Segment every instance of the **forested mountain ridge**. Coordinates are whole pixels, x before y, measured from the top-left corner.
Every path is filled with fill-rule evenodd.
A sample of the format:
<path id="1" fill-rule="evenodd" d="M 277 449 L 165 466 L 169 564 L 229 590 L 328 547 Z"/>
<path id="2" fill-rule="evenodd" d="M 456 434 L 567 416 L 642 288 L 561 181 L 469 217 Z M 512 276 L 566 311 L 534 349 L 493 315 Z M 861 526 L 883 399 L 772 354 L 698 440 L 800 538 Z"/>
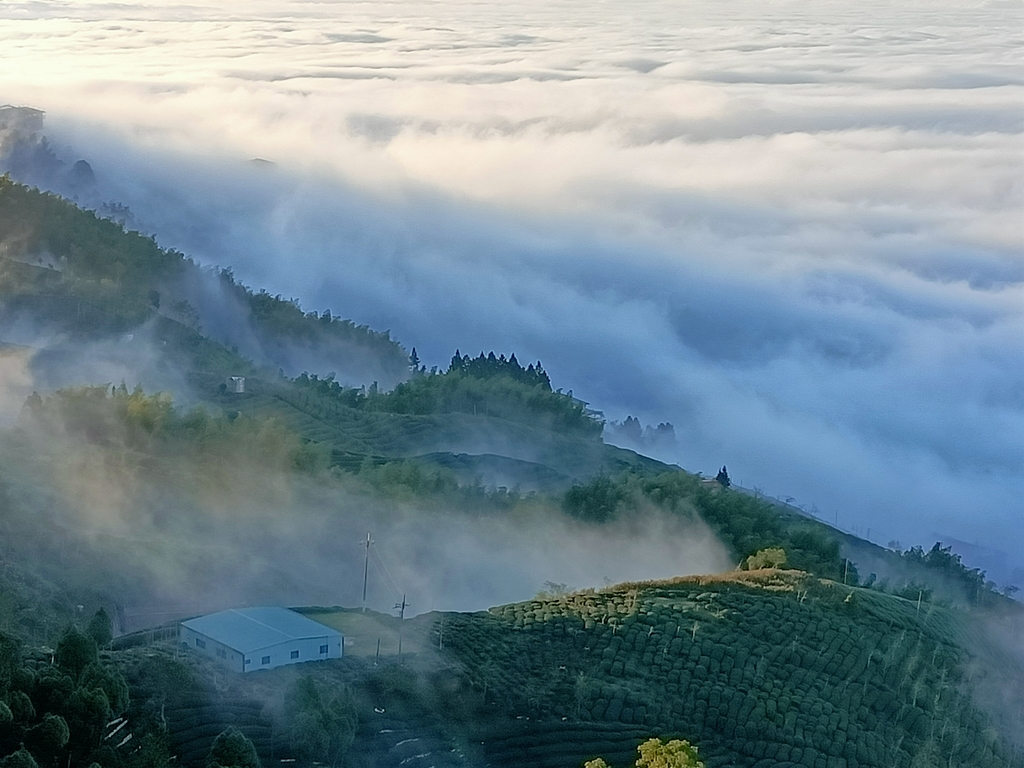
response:
<path id="1" fill-rule="evenodd" d="M 539 362 L 524 367 L 503 357 L 457 358 L 447 372 L 427 371 L 388 335 L 331 315 L 331 311 L 305 313 L 296 302 L 249 289 L 235 281 L 230 269 L 206 271 L 180 253 L 161 249 L 154 241 L 56 198 L 0 177 L 0 260 L 0 311 L 9 327 L 24 316 L 82 341 L 135 331 L 161 345 L 158 356 L 168 367 L 189 373 L 189 392 L 218 407 L 242 406 L 284 419 L 312 440 L 327 441 L 340 456 L 399 456 L 443 452 L 509 455 L 517 461 L 534 461 L 539 427 L 542 441 L 577 437 L 586 442 L 599 441 L 603 423 L 585 405 L 553 389 Z M 333 372 L 325 376 L 305 370 L 293 381 L 281 375 L 284 364 L 293 367 L 313 354 L 321 368 L 342 356 L 350 375 L 374 376 L 370 385 L 343 385 Z M 556 467 L 567 479 L 619 465 L 596 456 Z M 240 397 L 225 397 L 225 377 L 249 376 L 248 390 Z M 455 413 L 482 418 L 459 427 L 459 420 L 448 420 L 449 430 L 433 420 L 412 419 Z M 257 349 L 229 342 L 258 337 Z M 588 455 L 608 452 L 596 445 L 577 451 Z M 550 456 L 566 456 L 565 446 L 543 451 Z M 223 318 L 225 305 L 238 309 L 227 321 Z M 383 384 L 403 382 L 389 392 Z"/>
<path id="2" fill-rule="evenodd" d="M 477 359 L 462 358 L 457 350 L 447 371 L 427 370 L 412 363 L 413 373 L 410 379 L 397 385 L 391 392 L 380 392 L 375 385 L 368 390 L 342 387 L 330 376 L 325 379 L 303 374 L 296 379 L 297 384 L 352 408 L 396 414 L 421 415 L 460 413 L 492 417 L 536 426 L 585 439 L 599 439 L 605 426 L 599 414 L 590 411 L 585 404 L 560 391 L 553 391 L 548 377 L 539 361 L 524 368 L 517 362 L 514 352 L 507 361 L 503 354 L 497 357 L 491 352 L 486 356 L 481 352 Z M 415 348 L 410 357 L 415 361 Z"/>
<path id="3" fill-rule="evenodd" d="M 430 488 L 486 487 L 566 493 L 560 507 L 577 520 L 603 523 L 652 505 L 675 515 L 695 515 L 712 526 L 739 563 L 766 546 L 786 549 L 792 565 L 828 577 L 858 583 L 857 565 L 842 554 L 841 537 L 821 523 L 737 494 L 720 494 L 693 475 L 602 442 L 602 415 L 553 386 L 540 361 L 522 365 L 514 355 L 464 356 L 457 350 L 447 370 L 428 369 L 387 335 L 325 313 L 303 312 L 297 303 L 237 284 L 230 270 L 205 271 L 181 253 L 160 248 L 155 241 L 53 196 L 0 177 L 0 318 L 8 329 L 17 329 L 19 318 L 62 331 L 90 353 L 89 342 L 112 335 L 133 354 L 152 354 L 160 366 L 187 374 L 179 383 L 202 409 L 178 415 L 166 397 L 151 399 L 142 391 L 104 393 L 96 381 L 78 381 L 93 387 L 50 398 L 48 409 L 61 408 L 67 420 L 87 403 L 118 422 L 158 408 L 162 415 L 146 427 L 164 439 L 175 430 L 195 441 L 244 415 L 250 420 L 273 419 L 308 448 L 295 465 L 326 466 L 361 475 L 379 491 L 426 494 Z M 395 387 L 344 385 L 336 376 L 304 371 L 293 379 L 245 357 L 202 325 L 200 311 L 179 293 L 191 283 L 195 297 L 214 287 L 221 302 L 246 306 L 245 320 L 267 339 L 297 341 L 314 349 L 328 340 L 358 347 L 402 379 Z M 942 599 L 977 604 L 993 592 L 982 576 L 939 552 L 909 551 L 897 561 L 926 581 L 943 570 L 956 585 L 903 583 Z M 244 392 L 229 390 L 225 380 L 245 376 Z"/>
<path id="4" fill-rule="evenodd" d="M 208 270 L 124 227 L 5 178 L 0 180 L 0 321 L 4 382 L 22 394 L 0 436 L 0 765 L 4 768 L 96 763 L 103 768 L 205 766 L 218 734 L 235 725 L 261 758 L 364 768 L 418 764 L 569 768 L 601 755 L 622 766 L 648 737 L 688 738 L 711 768 L 1021 766 L 1020 691 L 1000 684 L 1021 677 L 1020 661 L 998 637 L 1020 625 L 1020 608 L 942 546 L 878 553 L 905 568 L 900 577 L 861 572 L 847 540 L 819 521 L 731 489 L 724 468 L 716 482 L 602 442 L 602 415 L 554 385 L 542 365 L 502 354 L 455 355 L 446 370 L 429 370 L 388 335 L 238 284 L 230 270 Z M 364 564 L 345 547 L 370 528 L 409 542 L 403 591 L 435 577 L 441 595 L 474 578 L 508 580 L 502 562 L 528 559 L 531 547 L 591 565 L 588 584 L 599 584 L 601 558 L 642 559 L 667 542 L 670 566 L 689 573 L 705 549 L 722 575 L 579 589 L 552 582 L 535 598 L 476 613 L 428 613 L 410 621 L 379 617 L 407 638 L 405 658 L 353 656 L 301 672 L 293 669 L 228 681 L 199 659 L 178 658 L 170 628 L 131 634 L 166 617 L 207 610 L 194 596 L 237 603 L 336 600 L 338 585 L 356 583 Z M 363 356 L 360 371 L 279 370 L 311 355 L 331 355 Z M 180 395 L 96 377 L 110 370 L 161 372 Z M 108 606 L 119 642 L 82 633 L 99 607 Z M 147 360 L 148 368 L 72 367 L 90 358 Z M 78 377 L 73 386 L 39 387 L 43 366 Z M 521 588 L 532 594 L 545 572 L 541 563 Z M 108 736 L 120 726 L 143 748 Z M 424 611 L 432 594 L 425 590 L 413 600 Z M 485 566 L 468 562 L 478 546 Z"/>
<path id="5" fill-rule="evenodd" d="M 230 270 L 206 270 L 179 252 L 159 247 L 151 237 L 123 229 L 122 225 L 79 208 L 56 196 L 26 187 L 0 176 L 0 255 L 4 260 L 1 288 L 9 312 L 28 306 L 63 330 L 85 336 L 128 331 L 154 318 L 165 318 L 204 335 L 272 370 L 294 367 L 302 351 L 318 354 L 324 363 L 344 357 L 355 358 L 352 374 L 376 375 L 390 384 L 407 376 L 407 352 L 387 335 L 325 313 L 303 312 L 297 302 L 250 289 L 236 282 Z M 74 318 L 59 315 L 46 306 L 55 301 L 74 309 Z"/>

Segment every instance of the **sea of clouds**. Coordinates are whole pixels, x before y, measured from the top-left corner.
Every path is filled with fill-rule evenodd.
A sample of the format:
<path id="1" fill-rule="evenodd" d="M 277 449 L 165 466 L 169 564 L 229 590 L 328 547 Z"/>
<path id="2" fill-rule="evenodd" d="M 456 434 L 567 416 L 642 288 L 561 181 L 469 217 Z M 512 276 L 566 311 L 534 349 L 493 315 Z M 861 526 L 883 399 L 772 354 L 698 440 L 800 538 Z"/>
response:
<path id="1" fill-rule="evenodd" d="M 995 579 L 1005 585 L 1024 564 L 1024 71 L 1020 58 L 1024 6 L 1019 2 L 571 2 L 561 0 L 422 2 L 25 2 L 0 4 L 0 101 L 46 109 L 48 134 L 58 152 L 89 159 L 104 198 L 129 204 L 138 227 L 207 263 L 230 265 L 242 281 L 391 332 L 429 364 L 445 365 L 453 352 L 515 351 L 521 360 L 541 359 L 554 380 L 613 419 L 673 422 L 678 442 L 659 456 L 710 474 L 725 462 L 734 480 L 807 506 L 829 521 L 877 541 L 929 545 L 940 535 L 1007 553 Z"/>

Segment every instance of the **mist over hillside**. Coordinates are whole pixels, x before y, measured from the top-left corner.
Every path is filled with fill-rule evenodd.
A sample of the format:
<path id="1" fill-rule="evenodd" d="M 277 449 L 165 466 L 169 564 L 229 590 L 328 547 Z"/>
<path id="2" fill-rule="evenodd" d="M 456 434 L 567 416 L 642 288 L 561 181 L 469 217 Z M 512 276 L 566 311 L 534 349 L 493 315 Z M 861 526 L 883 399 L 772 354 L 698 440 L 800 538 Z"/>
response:
<path id="1" fill-rule="evenodd" d="M 135 231 L 0 176 L 0 320 L 6 336 L 0 352 L 0 652 L 8 675 L 0 680 L 0 751 L 6 764 L 90 755 L 116 768 L 200 767 L 237 723 L 254 756 L 313 764 L 329 750 L 352 767 L 392 768 L 417 758 L 454 766 L 576 767 L 599 751 L 623 762 L 647 739 L 678 733 L 694 740 L 709 767 L 790 768 L 791 764 L 918 765 L 948 753 L 948 761 L 1016 768 L 1024 658 L 1019 636 L 1020 606 L 947 547 L 888 549 L 838 531 L 800 509 L 733 486 L 725 466 L 712 480 L 605 442 L 609 433 L 646 448 L 672 446 L 675 430 L 666 423 L 647 429 L 634 417 L 615 424 L 559 386 L 541 361 L 524 363 L 514 354 L 452 355 L 447 367 L 428 366 L 385 334 L 240 284 L 229 269 L 211 270 Z M 175 618 L 251 604 L 296 605 L 346 633 L 346 656 L 301 677 L 221 676 L 175 642 Z M 277 357 L 250 359 L 199 306 L 201 291 L 216 291 L 230 324 L 245 323 L 263 351 L 338 354 L 339 344 L 401 374 L 392 388 L 307 372 L 289 377 Z M 107 744 L 103 723 L 140 735 L 139 747 Z M 314 740 L 299 716 L 307 708 L 319 719 Z M 833 720 L 846 741 L 824 735 Z M 120 384 L 94 379 L 121 373 Z"/>
<path id="2" fill-rule="evenodd" d="M 3 319 L 2 392 L 5 522 L 17 544 L 8 554 L 16 571 L 75 588 L 83 601 L 112 600 L 129 616 L 122 628 L 242 602 L 354 603 L 361 584 L 359 541 L 370 531 L 377 539 L 369 605 L 383 609 L 406 593 L 416 614 L 440 607 L 474 609 L 534 594 L 547 582 L 583 584 L 726 568 L 733 557 L 701 521 L 674 519 L 656 511 L 597 528 L 563 514 L 557 493 L 601 471 L 657 463 L 601 443 L 601 421 L 571 396 L 555 391 L 540 362 L 522 365 L 512 356 L 453 357 L 447 372 L 429 372 L 387 336 L 325 313 L 304 313 L 295 303 L 238 285 L 228 270 L 202 270 L 189 258 L 59 199 L 2 179 L 0 183 L 0 229 L 3 235 L 0 312 Z M 346 344 L 350 374 L 361 356 L 406 381 L 387 390 L 376 381 L 356 387 L 345 374 L 286 376 L 281 356 L 300 348 L 326 366 Z M 249 359 L 207 312 L 216 312 L 251 331 L 278 357 Z M 204 307 L 201 292 L 215 290 L 222 299 Z"/>
<path id="3" fill-rule="evenodd" d="M 10 0 L 0 13 L 0 768 L 250 768 L 286 764 L 295 768 L 596 768 L 634 764 L 638 750 L 684 749 L 707 768 L 1024 768 L 1024 525 L 1024 206 L 1019 1 L 646 3 L 635 0 L 338 4 L 312 0 L 117 4 Z M 342 657 L 238 674 L 177 636 L 178 618 L 253 605 L 291 606 L 344 635 Z"/>
<path id="4" fill-rule="evenodd" d="M 653 514 L 600 527 L 571 519 L 548 499 L 528 499 L 499 508 L 481 498 L 476 509 L 454 510 L 441 499 L 380 493 L 365 477 L 330 474 L 295 436 L 274 422 L 254 423 L 242 415 L 232 422 L 196 414 L 163 433 L 155 426 L 109 423 L 121 407 L 151 425 L 166 417 L 162 401 L 138 395 L 105 396 L 93 389 L 53 399 L 22 415 L 17 427 L 0 436 L 5 527 L 16 544 L 7 554 L 10 562 L 58 583 L 75 573 L 75 589 L 125 606 L 129 631 L 174 618 L 243 604 L 360 604 L 363 569 L 361 542 L 370 531 L 375 541 L 368 605 L 383 611 L 407 594 L 411 615 L 434 610 L 475 610 L 536 594 L 547 581 L 589 586 L 656 575 L 717 571 L 730 566 L 730 556 L 705 525 Z"/>
<path id="5" fill-rule="evenodd" d="M 1021 15 L 1014 5 L 794 5 L 580 8 L 551 2 L 520 11 L 464 3 L 449 9 L 451 25 L 435 24 L 429 6 L 409 2 L 340 16 L 334 5 L 267 3 L 222 25 L 218 9 L 193 3 L 187 19 L 157 2 L 123 13 L 104 7 L 5 5 L 0 33 L 22 41 L 5 56 L 2 100 L 46 109 L 51 148 L 64 165 L 18 163 L 42 184 L 60 177 L 66 193 L 121 216 L 206 265 L 232 266 L 239 281 L 298 298 L 306 311 L 328 308 L 416 347 L 427 366 L 444 366 L 453 350 L 507 349 L 551 364 L 553 376 L 611 419 L 673 424 L 678 443 L 657 449 L 658 458 L 710 473 L 726 462 L 742 485 L 786 498 L 879 543 L 924 541 L 933 535 L 1005 552 L 1004 583 L 1022 566 L 1015 500 L 1021 495 L 1021 284 L 1019 68 L 1009 61 Z M 243 324 L 227 322 L 235 344 L 254 360 L 262 355 Z M 353 384 L 389 378 L 362 365 L 348 375 Z M 270 352 L 296 368 L 314 364 L 309 355 Z M 258 38 L 259 54 L 238 57 Z M 130 63 L 146 49 L 144 70 Z"/>

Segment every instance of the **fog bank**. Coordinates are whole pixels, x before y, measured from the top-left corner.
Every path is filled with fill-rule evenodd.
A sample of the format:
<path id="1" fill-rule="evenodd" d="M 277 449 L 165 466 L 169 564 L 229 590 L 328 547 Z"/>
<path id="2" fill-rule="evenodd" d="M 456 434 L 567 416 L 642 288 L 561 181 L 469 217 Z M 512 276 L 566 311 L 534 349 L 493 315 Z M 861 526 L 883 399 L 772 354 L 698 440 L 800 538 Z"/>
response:
<path id="1" fill-rule="evenodd" d="M 684 5 L 531 3 L 525 5 L 401 2 L 357 6 L 265 0 L 240 10 L 211 5 L 6 3 L 0 11 L 0 100 L 45 108 L 54 145 L 72 161 L 88 158 L 96 184 L 80 196 L 129 204 L 138 226 L 205 262 L 232 266 L 242 280 L 391 332 L 429 364 L 444 365 L 455 349 L 515 351 L 521 359 L 541 359 L 555 381 L 611 417 L 673 423 L 678 444 L 662 456 L 707 474 L 725 462 L 735 480 L 819 510 L 822 517 L 877 542 L 925 543 L 933 533 L 1008 553 L 1003 583 L 1024 566 L 1020 500 L 1024 492 L 1024 201 L 1022 140 L 1024 72 L 1016 55 L 1024 13 L 1018 3 L 761 3 Z"/>

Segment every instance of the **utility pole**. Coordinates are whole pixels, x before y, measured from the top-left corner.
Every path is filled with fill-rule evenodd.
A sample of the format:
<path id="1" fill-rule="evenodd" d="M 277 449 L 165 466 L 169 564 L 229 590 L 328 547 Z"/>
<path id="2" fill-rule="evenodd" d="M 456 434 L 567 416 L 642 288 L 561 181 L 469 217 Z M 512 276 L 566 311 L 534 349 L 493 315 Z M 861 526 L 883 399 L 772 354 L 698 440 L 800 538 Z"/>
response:
<path id="1" fill-rule="evenodd" d="M 369 555 L 370 547 L 372 543 L 371 534 L 367 533 L 366 539 L 364 545 L 365 549 L 364 572 L 362 595 L 362 612 L 366 612 L 368 572 Z"/>
<path id="2" fill-rule="evenodd" d="M 407 606 L 406 597 L 404 593 L 403 595 L 401 603 L 396 603 L 395 608 L 399 609 L 400 613 L 399 617 L 400 621 L 399 629 L 398 648 L 399 662 L 401 665 L 402 659 L 402 646 L 404 617 L 404 613 Z"/>

